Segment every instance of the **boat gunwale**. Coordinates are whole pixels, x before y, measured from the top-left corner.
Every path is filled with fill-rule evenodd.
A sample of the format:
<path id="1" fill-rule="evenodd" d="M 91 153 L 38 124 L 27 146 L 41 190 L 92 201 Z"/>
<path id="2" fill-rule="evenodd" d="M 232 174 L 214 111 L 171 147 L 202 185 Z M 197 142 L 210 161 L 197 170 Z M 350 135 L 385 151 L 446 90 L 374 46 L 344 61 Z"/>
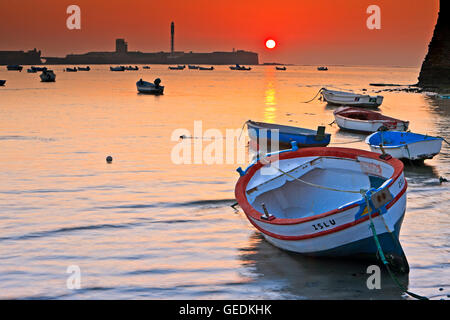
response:
<path id="1" fill-rule="evenodd" d="M 272 129 L 268 127 L 273 126 L 275 130 L 277 126 L 281 129 L 278 129 L 280 134 L 296 135 L 301 136 L 315 136 L 317 135 L 317 131 L 312 129 L 307 128 L 303 128 L 291 126 L 267 123 L 254 121 L 252 120 L 248 120 L 246 125 L 250 124 L 257 129 Z M 292 129 L 295 131 L 304 130 L 305 132 L 304 133 L 300 132 L 292 132 L 282 131 L 282 128 L 288 129 Z M 329 137 L 331 137 L 331 133 L 325 133 L 325 139 Z"/>
<path id="2" fill-rule="evenodd" d="M 276 156 L 275 160 L 284 160 L 301 157 L 316 156 L 328 157 L 332 156 L 336 157 L 356 160 L 358 156 L 369 158 L 389 164 L 394 170 L 393 174 L 387 179 L 391 181 L 383 188 L 387 189 L 395 183 L 402 174 L 404 166 L 402 162 L 395 158 L 384 160 L 380 158 L 380 154 L 372 152 L 361 150 L 347 148 L 325 147 L 318 147 L 314 148 L 306 148 L 293 151 L 289 151 L 268 157 L 264 160 L 269 162 Z M 246 188 L 250 180 L 253 176 L 263 165 L 260 160 L 245 171 L 245 175 L 240 177 L 235 188 L 235 196 L 239 204 L 251 222 L 253 219 L 260 222 L 277 225 L 292 225 L 299 224 L 319 219 L 345 211 L 346 211 L 359 205 L 357 201 L 326 212 L 303 218 L 286 219 L 278 218 L 271 220 L 262 219 L 263 214 L 254 208 L 248 201 L 246 194 Z M 393 200 L 388 205 L 389 208 L 399 199 L 399 195 L 405 193 L 407 184 L 405 179 L 405 186 Z"/>
<path id="3" fill-rule="evenodd" d="M 334 116 L 342 119 L 359 122 L 369 123 L 386 122 L 391 121 L 402 122 L 408 124 L 408 127 L 410 122 L 407 120 L 403 120 L 384 115 L 379 112 L 370 110 L 355 110 L 355 112 L 357 111 L 365 113 L 373 113 L 377 114 L 381 116 L 386 119 L 374 119 L 364 120 L 347 117 L 341 114 L 341 112 L 348 112 L 352 109 L 356 109 L 358 108 L 350 107 L 341 107 L 344 108 L 340 110 L 338 109 L 333 112 Z"/>

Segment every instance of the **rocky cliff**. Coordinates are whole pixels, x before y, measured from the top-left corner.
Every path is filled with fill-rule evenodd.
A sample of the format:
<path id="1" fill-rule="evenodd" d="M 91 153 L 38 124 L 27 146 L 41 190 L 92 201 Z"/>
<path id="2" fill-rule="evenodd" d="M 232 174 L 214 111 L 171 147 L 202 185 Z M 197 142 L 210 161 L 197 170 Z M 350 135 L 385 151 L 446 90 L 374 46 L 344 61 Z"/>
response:
<path id="1" fill-rule="evenodd" d="M 450 88 L 450 19 L 450 0 L 440 0 L 440 4 L 439 15 L 432 39 L 429 45 L 429 49 L 421 68 L 418 85 L 422 87 L 431 88 Z"/>

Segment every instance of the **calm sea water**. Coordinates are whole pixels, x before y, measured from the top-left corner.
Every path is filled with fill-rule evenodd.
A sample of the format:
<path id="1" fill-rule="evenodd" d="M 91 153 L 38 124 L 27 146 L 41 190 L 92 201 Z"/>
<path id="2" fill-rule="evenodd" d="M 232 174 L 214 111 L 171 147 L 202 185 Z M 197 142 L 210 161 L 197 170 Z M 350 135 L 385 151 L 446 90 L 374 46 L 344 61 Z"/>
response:
<path id="1" fill-rule="evenodd" d="M 151 70 L 109 72 L 109 66 L 92 66 L 92 72 L 65 73 L 62 66 L 55 66 L 57 83 L 40 83 L 38 75 L 0 70 L 0 79 L 7 79 L 6 87 L 0 88 L 0 298 L 129 299 L 405 299 L 385 273 L 382 279 L 382 290 L 367 290 L 366 263 L 307 258 L 277 249 L 265 241 L 248 222 L 242 212 L 232 210 L 237 164 L 207 165 L 175 165 L 170 158 L 171 150 L 177 142 L 171 141 L 172 132 L 180 127 L 192 131 L 195 120 L 203 120 L 203 129 L 239 129 L 247 119 L 295 125 L 312 128 L 325 124 L 337 143 L 358 140 L 364 136 L 340 132 L 336 127 L 326 125 L 333 121 L 332 108 L 317 100 L 308 104 L 300 103 L 313 97 L 321 86 L 358 90 L 365 88 L 370 92 L 380 89 L 368 86 L 370 82 L 415 84 L 419 69 L 412 68 L 331 67 L 329 72 L 317 72 L 315 67 L 293 66 L 283 72 L 259 65 L 249 72 L 230 71 L 227 66 L 219 66 L 213 71 L 169 71 L 166 66 L 152 66 Z M 450 293 L 450 257 L 449 183 L 439 184 L 439 176 L 450 178 L 450 148 L 444 144 L 441 154 L 421 167 L 407 167 L 408 206 L 400 238 L 412 269 L 409 276 L 401 279 L 413 292 L 439 299 Z M 449 138 L 450 101 L 432 99 L 423 94 L 399 92 L 384 92 L 385 101 L 381 108 L 385 114 L 408 120 L 412 131 Z M 134 83 L 141 78 L 152 82 L 157 76 L 166 87 L 165 96 L 138 95 Z M 67 268 L 72 265 L 80 266 L 81 274 L 81 290 L 67 289 Z M 347 145 L 368 150 L 363 142 Z M 104 158 L 113 155 L 113 164 L 107 164 Z"/>

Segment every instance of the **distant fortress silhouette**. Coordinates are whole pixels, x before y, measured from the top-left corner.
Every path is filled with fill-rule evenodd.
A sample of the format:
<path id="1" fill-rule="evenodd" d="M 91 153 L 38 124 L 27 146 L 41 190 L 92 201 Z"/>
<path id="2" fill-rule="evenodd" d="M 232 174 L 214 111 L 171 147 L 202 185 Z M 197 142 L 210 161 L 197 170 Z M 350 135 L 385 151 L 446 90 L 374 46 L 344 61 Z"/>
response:
<path id="1" fill-rule="evenodd" d="M 240 64 L 257 65 L 259 61 L 257 53 L 241 50 L 234 50 L 230 52 L 219 52 L 201 53 L 177 51 L 174 50 L 174 39 L 175 27 L 173 21 L 171 24 L 171 52 L 163 52 L 145 53 L 137 51 L 128 51 L 128 43 L 123 39 L 116 39 L 116 50 L 113 52 L 90 52 L 83 54 L 70 54 L 65 57 L 41 57 L 41 52 L 36 50 L 26 52 L 22 51 L 0 51 L 0 65 L 15 64 L 31 65 L 44 63 L 40 60 L 45 59 L 44 64 L 54 65 L 55 64 L 212 64 L 216 65 L 231 64 Z"/>

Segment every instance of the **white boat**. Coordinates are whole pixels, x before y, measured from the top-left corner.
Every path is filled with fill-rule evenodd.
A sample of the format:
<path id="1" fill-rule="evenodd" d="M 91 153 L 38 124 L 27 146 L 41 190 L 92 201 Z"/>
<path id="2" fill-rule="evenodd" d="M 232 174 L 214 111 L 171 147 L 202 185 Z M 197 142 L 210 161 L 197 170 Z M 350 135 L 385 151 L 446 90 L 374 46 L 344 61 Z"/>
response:
<path id="1" fill-rule="evenodd" d="M 365 94 L 358 94 L 350 92 L 339 91 L 329 90 L 325 88 L 321 88 L 321 92 L 323 100 L 330 104 L 351 106 L 358 107 L 377 107 L 381 105 L 383 101 L 383 96 L 372 96 Z"/>
<path id="2" fill-rule="evenodd" d="M 333 112 L 336 123 L 341 129 L 360 132 L 372 133 L 379 130 L 382 126 L 389 130 L 399 130 L 406 131 L 409 125 L 409 121 L 402 120 L 386 116 L 380 113 L 371 110 L 348 107 L 341 107 Z"/>
<path id="3" fill-rule="evenodd" d="M 167 67 L 170 69 L 168 70 L 184 70 L 186 66 L 184 65 L 179 65 L 174 67 L 172 66 Z"/>
<path id="4" fill-rule="evenodd" d="M 229 68 L 232 70 L 246 71 L 250 71 L 251 69 L 251 67 L 248 67 L 242 66 L 238 64 L 234 65 L 236 66 L 230 66 Z"/>
<path id="5" fill-rule="evenodd" d="M 40 76 L 41 82 L 55 82 L 56 76 L 52 70 L 46 70 L 42 72 Z"/>
<path id="6" fill-rule="evenodd" d="M 139 93 L 150 94 L 157 94 L 155 95 L 163 94 L 164 88 L 164 86 L 160 86 L 161 81 L 158 77 L 157 79 L 155 79 L 154 83 L 148 82 L 141 79 L 140 80 L 136 82 L 137 89 Z"/>
<path id="7" fill-rule="evenodd" d="M 419 134 L 410 132 L 396 131 L 379 131 L 381 132 L 376 132 L 366 138 L 366 142 L 370 147 L 373 152 L 382 153 L 386 153 L 398 159 L 421 160 L 430 159 L 441 152 L 443 138 Z"/>
<path id="8" fill-rule="evenodd" d="M 239 167 L 240 177 L 235 188 L 236 199 L 252 225 L 261 232 L 265 239 L 281 249 L 314 256 L 363 258 L 377 260 L 377 247 L 371 221 L 384 253 L 392 267 L 403 272 L 409 272 L 408 264 L 398 238 L 406 207 L 406 193 L 407 185 L 404 175 L 402 162 L 392 157 L 385 158 L 376 153 L 356 149 L 325 147 L 299 149 L 294 147 L 293 149 L 268 156 L 253 163 L 244 171 Z M 370 212 L 366 202 L 369 201 Z"/>
<path id="9" fill-rule="evenodd" d="M 110 71 L 125 71 L 125 67 L 123 66 L 119 66 L 115 67 L 110 67 Z"/>

